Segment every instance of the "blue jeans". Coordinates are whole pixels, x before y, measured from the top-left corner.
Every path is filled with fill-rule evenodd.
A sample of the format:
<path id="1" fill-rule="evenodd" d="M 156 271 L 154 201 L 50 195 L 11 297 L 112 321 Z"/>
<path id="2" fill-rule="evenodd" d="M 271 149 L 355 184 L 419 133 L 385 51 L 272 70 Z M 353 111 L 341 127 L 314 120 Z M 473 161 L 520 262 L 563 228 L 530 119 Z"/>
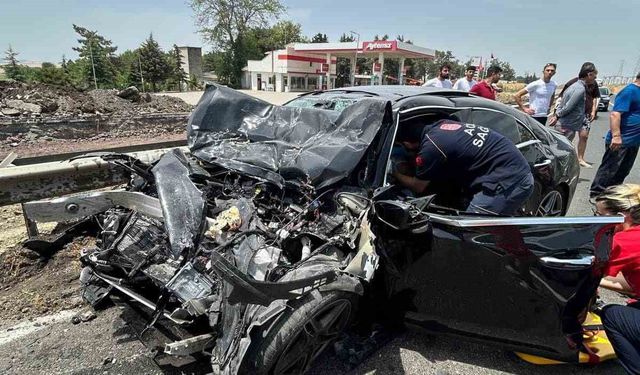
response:
<path id="1" fill-rule="evenodd" d="M 471 212 L 512 216 L 522 207 L 533 191 L 534 185 L 534 180 L 532 174 L 527 174 L 519 178 L 512 181 L 504 181 L 499 183 L 495 191 L 488 191 L 484 189 L 474 195 L 467 210 Z"/>
<path id="2" fill-rule="evenodd" d="M 611 342 L 615 352 L 624 369 L 630 374 L 640 374 L 640 309 L 630 306 L 614 305 L 604 306 L 601 316 L 604 327 L 608 338 Z"/>
<path id="3" fill-rule="evenodd" d="M 590 189 L 590 197 L 593 198 L 597 196 L 607 188 L 611 186 L 622 184 L 633 166 L 638 152 L 639 146 L 623 146 L 615 151 L 610 150 L 609 144 L 605 144 L 606 149 L 600 166 L 597 171 Z"/>

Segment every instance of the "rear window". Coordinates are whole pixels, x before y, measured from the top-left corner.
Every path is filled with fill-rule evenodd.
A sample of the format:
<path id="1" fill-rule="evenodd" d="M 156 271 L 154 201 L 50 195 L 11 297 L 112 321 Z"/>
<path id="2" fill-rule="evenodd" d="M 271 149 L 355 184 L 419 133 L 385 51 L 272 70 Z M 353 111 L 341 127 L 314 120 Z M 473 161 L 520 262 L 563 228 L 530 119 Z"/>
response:
<path id="1" fill-rule="evenodd" d="M 472 120 L 471 122 L 477 125 L 484 126 L 497 132 L 509 139 L 515 144 L 521 143 L 521 136 L 519 127 L 517 121 L 512 117 L 501 112 L 479 109 L 477 108 L 472 111 Z"/>
<path id="2" fill-rule="evenodd" d="M 601 96 L 602 95 L 608 95 L 610 94 L 609 89 L 605 87 L 600 87 L 602 88 L 599 88 Z"/>

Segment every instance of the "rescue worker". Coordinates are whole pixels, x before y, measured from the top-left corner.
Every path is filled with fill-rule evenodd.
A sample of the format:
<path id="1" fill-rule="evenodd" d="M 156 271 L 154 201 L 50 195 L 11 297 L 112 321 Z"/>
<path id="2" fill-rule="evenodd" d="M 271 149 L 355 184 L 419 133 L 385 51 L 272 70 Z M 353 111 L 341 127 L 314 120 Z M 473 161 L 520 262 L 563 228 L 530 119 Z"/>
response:
<path id="1" fill-rule="evenodd" d="M 513 215 L 521 208 L 533 191 L 533 178 L 529 164 L 512 142 L 501 135 L 485 127 L 449 120 L 441 120 L 424 128 L 415 161 L 416 167 L 415 176 L 406 175 L 396 170 L 392 172 L 398 183 L 418 194 L 423 194 L 431 184 L 451 191 L 460 189 L 468 196 L 473 196 L 466 210 L 479 213 L 503 215 Z"/>

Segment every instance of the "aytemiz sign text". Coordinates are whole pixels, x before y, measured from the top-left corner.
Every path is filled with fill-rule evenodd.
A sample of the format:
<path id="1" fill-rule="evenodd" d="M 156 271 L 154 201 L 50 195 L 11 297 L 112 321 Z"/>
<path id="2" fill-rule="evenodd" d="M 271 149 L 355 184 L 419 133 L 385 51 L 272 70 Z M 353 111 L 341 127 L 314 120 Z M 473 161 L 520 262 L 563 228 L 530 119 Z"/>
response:
<path id="1" fill-rule="evenodd" d="M 372 42 L 363 42 L 363 50 L 366 51 L 395 51 L 397 48 L 397 41 L 374 41 Z"/>

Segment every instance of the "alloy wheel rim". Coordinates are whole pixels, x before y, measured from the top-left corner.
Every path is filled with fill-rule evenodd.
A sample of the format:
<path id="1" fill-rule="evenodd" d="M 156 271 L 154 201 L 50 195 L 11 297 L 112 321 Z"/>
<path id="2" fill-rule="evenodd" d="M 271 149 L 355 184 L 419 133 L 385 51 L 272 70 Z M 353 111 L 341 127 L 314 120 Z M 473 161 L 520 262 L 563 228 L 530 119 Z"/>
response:
<path id="1" fill-rule="evenodd" d="M 348 323 L 352 308 L 350 300 L 345 299 L 341 299 L 333 302 L 324 307 L 309 318 L 303 323 L 302 328 L 290 342 L 280 356 L 274 370 L 274 374 L 298 374 L 303 373 L 307 370 L 318 355 L 322 353 L 331 342 L 336 339 Z"/>
<path id="2" fill-rule="evenodd" d="M 536 212 L 536 216 L 543 217 L 554 217 L 562 215 L 563 207 L 563 198 L 561 193 L 555 190 L 548 193 L 541 201 Z"/>

